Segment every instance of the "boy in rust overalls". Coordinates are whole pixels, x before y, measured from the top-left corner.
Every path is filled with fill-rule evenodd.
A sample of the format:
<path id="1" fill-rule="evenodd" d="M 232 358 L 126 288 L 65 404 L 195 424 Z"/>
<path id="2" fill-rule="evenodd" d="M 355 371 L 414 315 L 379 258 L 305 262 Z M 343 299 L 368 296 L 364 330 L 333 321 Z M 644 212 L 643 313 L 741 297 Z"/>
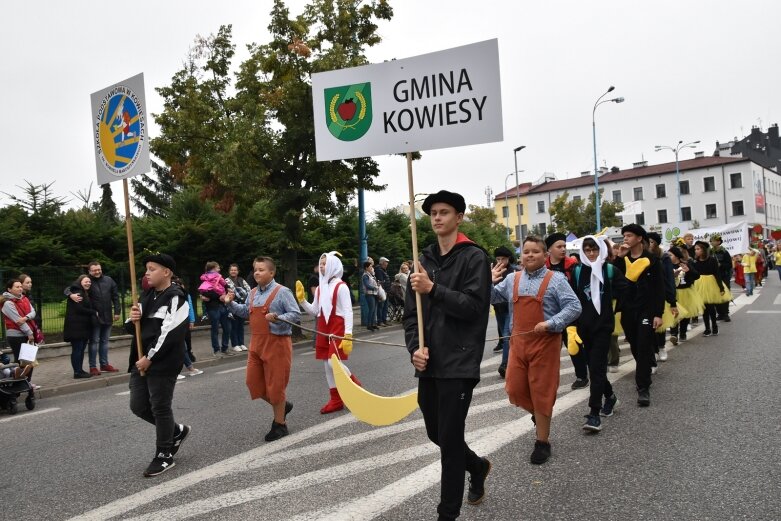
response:
<path id="1" fill-rule="evenodd" d="M 286 390 L 289 380 L 292 361 L 292 327 L 278 319 L 294 322 L 298 320 L 300 315 L 299 308 L 291 291 L 274 280 L 275 270 L 275 262 L 269 257 L 257 257 L 253 263 L 253 276 L 258 285 L 251 292 L 246 304 L 232 303 L 233 293 L 228 291 L 224 299 L 233 315 L 250 320 L 251 342 L 248 354 L 246 376 L 246 384 L 253 400 L 260 398 L 272 405 L 274 413 L 274 419 L 270 430 L 265 437 L 265 441 L 274 441 L 289 434 L 285 418 L 294 405 L 286 400 Z"/>
<path id="2" fill-rule="evenodd" d="M 510 312 L 511 327 L 510 350 L 506 374 L 506 390 L 510 402 L 529 411 L 536 426 L 537 438 L 530 460 L 532 464 L 544 464 L 552 454 L 549 439 L 552 411 L 559 383 L 561 340 L 561 332 L 578 318 L 581 312 L 581 304 L 563 274 L 549 270 L 545 266 L 546 247 L 541 238 L 529 236 L 524 240 L 521 258 L 523 271 L 512 273 L 494 288 L 492 300 L 504 299 L 511 303 Z M 499 265 L 492 270 L 493 283 L 500 282 L 503 270 Z"/>

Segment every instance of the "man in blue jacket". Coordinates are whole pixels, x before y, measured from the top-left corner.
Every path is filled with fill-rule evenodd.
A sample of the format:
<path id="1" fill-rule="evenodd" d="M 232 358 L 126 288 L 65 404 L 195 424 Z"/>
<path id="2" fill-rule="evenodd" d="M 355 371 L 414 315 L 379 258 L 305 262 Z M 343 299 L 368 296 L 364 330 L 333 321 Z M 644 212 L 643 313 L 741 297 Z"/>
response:
<path id="1" fill-rule="evenodd" d="M 404 323 L 406 344 L 419 379 L 418 400 L 429 439 L 440 447 L 442 465 L 441 498 L 437 509 L 440 520 L 456 519 L 459 515 L 463 497 L 465 471 L 470 473 L 468 503 L 478 505 L 485 495 L 484 483 L 492 465 L 489 461 L 476 455 L 467 445 L 464 438 L 465 424 L 474 388 L 479 381 L 489 312 L 491 285 L 490 261 L 488 254 L 457 229 L 463 220 L 466 204 L 461 195 L 443 190 L 427 197 L 421 208 L 429 215 L 438 242 L 424 249 L 415 271 L 409 278 L 405 301 Z M 416 293 L 421 296 L 424 337 L 423 346 L 419 340 L 416 298 Z"/>

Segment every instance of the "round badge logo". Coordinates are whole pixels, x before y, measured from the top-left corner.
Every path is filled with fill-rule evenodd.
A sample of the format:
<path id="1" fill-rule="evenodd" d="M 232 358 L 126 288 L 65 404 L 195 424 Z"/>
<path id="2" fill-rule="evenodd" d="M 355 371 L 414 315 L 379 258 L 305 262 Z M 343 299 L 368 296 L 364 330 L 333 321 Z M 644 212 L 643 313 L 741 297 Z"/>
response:
<path id="1" fill-rule="evenodd" d="M 95 131 L 98 154 L 104 167 L 116 176 L 122 176 L 132 168 L 140 154 L 145 140 L 145 117 L 140 101 L 132 90 L 124 86 L 117 86 L 109 91 L 103 98 L 98 112 Z"/>
<path id="2" fill-rule="evenodd" d="M 329 130 L 333 136 L 342 141 L 353 141 L 362 137 L 369 130 L 372 121 L 371 88 L 370 82 L 324 89 L 326 120 Z"/>

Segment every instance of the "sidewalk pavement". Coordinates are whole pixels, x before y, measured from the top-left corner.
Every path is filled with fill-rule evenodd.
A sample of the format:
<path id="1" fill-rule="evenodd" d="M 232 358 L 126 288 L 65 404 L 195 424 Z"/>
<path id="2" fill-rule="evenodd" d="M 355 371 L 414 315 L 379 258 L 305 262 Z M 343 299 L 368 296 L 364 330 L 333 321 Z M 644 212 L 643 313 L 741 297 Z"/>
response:
<path id="1" fill-rule="evenodd" d="M 53 354 L 43 357 L 39 356 L 39 366 L 34 369 L 32 382 L 40 386 L 36 393 L 37 399 L 67 394 L 109 386 L 125 384 L 129 381 L 128 365 L 131 336 L 121 337 L 110 344 L 109 355 L 109 363 L 119 369 L 119 373 L 106 373 L 86 379 L 74 379 L 70 359 L 70 347 L 56 347 L 51 350 Z M 192 333 L 192 349 L 197 358 L 193 366 L 200 369 L 234 362 L 238 360 L 246 360 L 247 352 L 234 352 L 229 349 L 230 355 L 223 358 L 215 358 L 211 347 L 210 326 L 197 327 Z M 312 333 L 304 332 L 306 338 L 293 344 L 294 351 L 312 347 Z M 353 331 L 356 337 L 367 336 L 371 334 L 366 328 L 357 324 Z M 312 317 L 302 313 L 302 327 L 313 328 L 314 323 Z M 245 325 L 245 345 L 249 348 L 251 337 L 249 325 Z M 85 352 L 83 367 L 88 371 L 88 358 Z M 386 329 L 394 329 L 401 324 L 394 324 Z M 359 308 L 356 315 L 360 315 Z"/>

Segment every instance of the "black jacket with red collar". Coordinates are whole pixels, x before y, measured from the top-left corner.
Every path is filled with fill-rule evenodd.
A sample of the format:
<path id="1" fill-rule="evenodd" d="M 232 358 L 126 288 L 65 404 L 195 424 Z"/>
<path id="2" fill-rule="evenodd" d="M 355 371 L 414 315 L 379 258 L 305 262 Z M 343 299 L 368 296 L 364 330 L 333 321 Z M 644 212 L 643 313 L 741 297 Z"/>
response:
<path id="1" fill-rule="evenodd" d="M 441 256 L 438 244 L 431 245 L 423 250 L 420 261 L 434 285 L 431 293 L 421 296 L 424 326 L 425 344 L 429 349 L 429 358 L 426 371 L 416 371 L 417 377 L 444 378 L 470 378 L 479 379 L 488 321 L 492 284 L 489 255 L 463 234 L 459 232 L 456 244 L 446 255 Z M 415 294 L 409 282 L 405 297 L 404 326 L 407 349 L 412 354 L 419 348 L 417 312 Z"/>

